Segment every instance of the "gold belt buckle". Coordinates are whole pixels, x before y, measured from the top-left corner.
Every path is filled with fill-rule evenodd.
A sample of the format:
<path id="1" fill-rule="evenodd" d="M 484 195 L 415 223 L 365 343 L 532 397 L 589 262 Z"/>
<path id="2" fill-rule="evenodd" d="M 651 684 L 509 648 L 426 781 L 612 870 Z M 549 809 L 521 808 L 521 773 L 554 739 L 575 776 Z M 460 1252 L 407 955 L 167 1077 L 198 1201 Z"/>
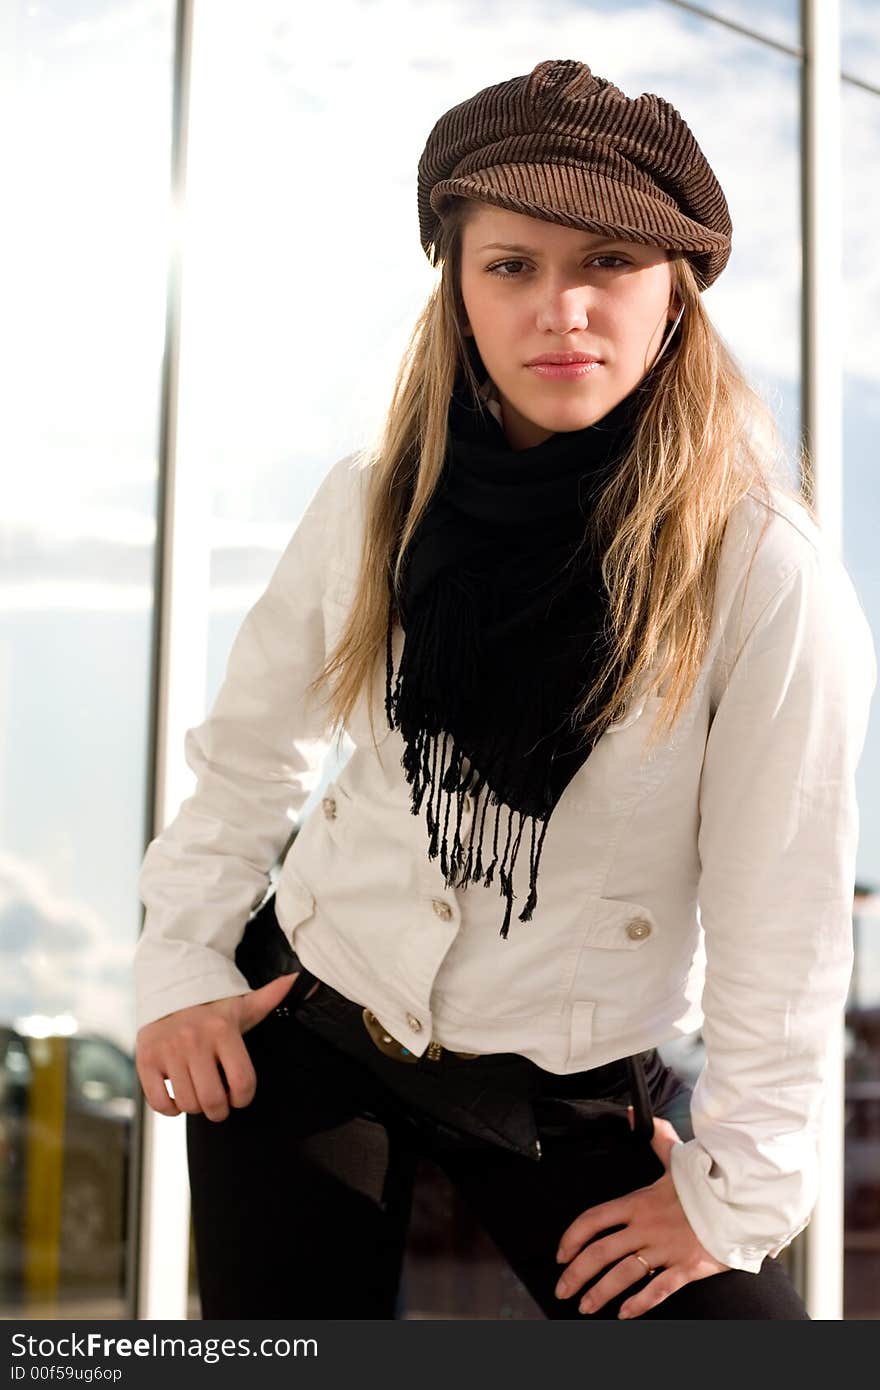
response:
<path id="1" fill-rule="evenodd" d="M 367 1031 L 377 1048 L 385 1055 L 406 1063 L 417 1063 L 420 1058 L 390 1034 L 384 1027 L 369 1008 L 365 1007 L 361 1013 Z M 436 1061 L 440 1060 L 444 1051 L 461 1058 L 474 1058 L 482 1055 L 475 1052 L 454 1051 L 443 1047 L 438 1041 L 430 1040 L 424 1055 L 431 1060 Z"/>

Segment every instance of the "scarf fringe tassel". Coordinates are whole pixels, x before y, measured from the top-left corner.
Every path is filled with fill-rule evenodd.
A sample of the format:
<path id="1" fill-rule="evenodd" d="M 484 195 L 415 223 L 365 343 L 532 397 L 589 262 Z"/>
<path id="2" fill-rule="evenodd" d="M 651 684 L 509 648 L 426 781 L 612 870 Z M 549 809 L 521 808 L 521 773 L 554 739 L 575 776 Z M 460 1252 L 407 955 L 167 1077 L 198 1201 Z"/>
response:
<path id="1" fill-rule="evenodd" d="M 421 728 L 415 740 L 407 744 L 401 762 L 412 790 L 411 801 L 412 813 L 418 816 L 427 792 L 426 820 L 429 833 L 428 857 L 439 860 L 446 886 L 464 888 L 470 883 L 492 884 L 497 867 L 500 892 L 507 902 L 500 934 L 503 939 L 508 936 L 514 901 L 513 878 L 526 818 L 530 821 L 529 894 L 517 920 L 530 921 L 538 901 L 537 877 L 549 817 L 536 818 L 506 805 L 473 767 L 463 773 L 464 754 L 446 732 L 431 733 Z M 400 690 L 400 676 L 392 696 L 393 664 L 391 650 L 391 627 L 389 623 L 387 654 L 386 712 L 390 728 L 395 726 L 393 712 Z M 483 847 L 485 821 L 490 804 L 495 806 L 491 862 L 483 868 Z M 473 796 L 473 814 L 466 846 L 461 839 L 464 804 L 467 795 Z M 505 809 L 507 813 L 506 837 L 499 865 L 499 826 Z M 455 808 L 452 840 L 449 844 L 449 822 L 454 800 Z M 514 836 L 514 816 L 520 819 Z"/>

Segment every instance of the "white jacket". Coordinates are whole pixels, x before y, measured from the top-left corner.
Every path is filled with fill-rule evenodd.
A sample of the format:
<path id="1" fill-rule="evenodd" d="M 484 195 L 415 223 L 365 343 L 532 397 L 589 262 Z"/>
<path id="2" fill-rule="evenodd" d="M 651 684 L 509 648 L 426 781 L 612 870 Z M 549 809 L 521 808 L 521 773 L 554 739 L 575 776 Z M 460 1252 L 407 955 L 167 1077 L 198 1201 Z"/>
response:
<path id="1" fill-rule="evenodd" d="M 371 744 L 364 693 L 347 726 L 355 751 L 290 843 L 296 817 L 319 780 L 329 745 L 324 708 L 304 693 L 343 625 L 359 561 L 366 473 L 353 454 L 331 467 L 234 642 L 222 686 L 208 718 L 186 734 L 185 755 L 198 786 L 146 852 L 138 882 L 147 917 L 136 953 L 137 1024 L 249 988 L 232 961 L 248 917 L 266 895 L 270 870 L 286 850 L 275 899 L 279 920 L 305 966 L 351 999 L 369 1006 L 388 1030 L 420 1056 L 432 1037 L 456 1050 L 520 1052 L 559 1074 L 590 1068 L 702 1027 L 708 1056 L 691 1101 L 694 1138 L 673 1149 L 672 1177 L 688 1218 L 704 1247 L 727 1265 L 755 1272 L 766 1254 L 776 1254 L 805 1226 L 817 1192 L 816 1136 L 829 1041 L 844 1004 L 851 970 L 853 897 L 859 820 L 854 782 L 878 671 L 873 640 L 851 579 L 802 506 L 775 490 L 772 509 L 751 493 L 738 504 L 724 533 L 710 643 L 695 693 L 672 737 L 639 759 L 660 696 L 637 696 L 624 717 L 604 734 L 561 798 L 547 828 L 533 920 L 518 922 L 529 861 L 518 862 L 509 938 L 498 935 L 503 906 L 497 883 L 447 889 L 437 860 L 429 861 L 424 813 L 412 816 L 400 731 L 389 731 L 384 711 L 385 659 L 376 662 L 373 685 L 377 748 Z M 395 670 L 404 638 L 395 628 Z"/>

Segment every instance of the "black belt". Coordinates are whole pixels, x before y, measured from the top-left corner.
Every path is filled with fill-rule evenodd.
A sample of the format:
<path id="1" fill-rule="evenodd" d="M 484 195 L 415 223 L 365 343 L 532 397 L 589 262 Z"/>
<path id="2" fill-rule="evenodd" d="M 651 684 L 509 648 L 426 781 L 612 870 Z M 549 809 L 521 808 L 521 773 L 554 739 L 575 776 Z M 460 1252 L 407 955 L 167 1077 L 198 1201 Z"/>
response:
<path id="1" fill-rule="evenodd" d="M 648 1141 L 653 1137 L 654 1120 L 641 1053 L 624 1058 L 634 1115 L 633 1134 Z M 366 1032 L 378 1050 L 385 1056 L 400 1062 L 418 1064 L 422 1059 L 388 1032 L 369 1008 L 364 1007 L 361 1016 Z M 432 1039 L 423 1055 L 432 1062 L 440 1063 L 445 1056 L 458 1059 L 494 1061 L 512 1054 L 466 1052 L 448 1048 Z M 284 1002 L 290 1002 L 294 1005 L 306 995 L 317 977 L 304 967 Z M 614 1103 L 609 1103 L 606 1108 L 610 1111 L 620 1108 Z M 608 1068 L 596 1068 L 597 1075 L 604 1074 Z M 331 989 L 323 982 L 319 981 L 321 989 Z M 597 1111 L 605 1108 L 600 1101 Z"/>
<path id="2" fill-rule="evenodd" d="M 348 1007 L 358 1007 L 306 968 L 292 950 L 277 921 L 273 892 L 249 921 L 236 953 L 236 963 L 253 989 L 278 975 L 298 968 L 300 972 L 275 1012 L 282 1017 L 290 1016 L 318 983 L 317 997 L 327 990 Z M 633 1106 L 635 1135 L 649 1141 L 653 1135 L 653 1116 L 641 1053 L 624 1059 L 630 1096 Z M 449 1058 L 461 1079 L 472 1074 L 468 1062 L 473 1061 L 478 1078 L 480 1059 L 494 1064 L 503 1058 L 527 1063 L 528 1059 L 511 1053 L 493 1054 L 462 1052 L 449 1049 L 435 1040 L 430 1040 L 425 1055 L 431 1065 L 429 1074 L 423 1067 L 421 1076 L 448 1071 L 444 1063 Z M 365 1031 L 378 1051 L 392 1060 L 417 1063 L 421 1060 L 383 1028 L 370 1009 L 361 1009 L 361 1019 Z M 594 1074 L 598 1091 L 619 1062 L 574 1075 L 579 1089 L 583 1087 L 585 1077 Z M 595 1102 L 596 1112 L 621 1110 L 617 1103 L 599 1100 Z M 402 1074 L 412 1078 L 417 1092 L 420 1085 L 420 1073 L 408 1066 Z M 564 1095 L 568 1073 L 553 1077 L 553 1084 L 559 1083 L 559 1094 Z M 486 1089 L 477 1084 L 478 1099 Z"/>

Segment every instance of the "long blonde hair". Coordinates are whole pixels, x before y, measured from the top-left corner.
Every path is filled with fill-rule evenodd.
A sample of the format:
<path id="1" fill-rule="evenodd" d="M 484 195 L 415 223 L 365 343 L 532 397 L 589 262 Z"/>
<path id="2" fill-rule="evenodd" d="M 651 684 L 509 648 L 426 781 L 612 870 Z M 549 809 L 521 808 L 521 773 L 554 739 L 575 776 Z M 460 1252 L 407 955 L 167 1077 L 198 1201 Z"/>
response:
<path id="1" fill-rule="evenodd" d="M 666 687 L 653 730 L 670 732 L 689 699 L 701 669 L 709 635 L 718 559 L 726 523 L 735 505 L 754 487 L 769 502 L 771 484 L 803 504 L 815 521 L 811 499 L 788 482 L 778 429 L 770 409 L 745 377 L 707 315 L 693 269 L 684 254 L 670 256 L 671 278 L 684 312 L 678 335 L 650 372 L 653 379 L 630 450 L 597 499 L 588 537 L 600 556 L 609 601 L 608 657 L 570 717 L 586 741 L 619 716 L 648 672 L 651 692 Z M 400 591 L 403 556 L 440 479 L 446 447 L 448 407 L 457 371 L 461 366 L 474 393 L 479 389 L 463 334 L 464 308 L 460 290 L 461 234 L 476 201 L 457 197 L 445 209 L 435 254 L 441 273 L 416 322 L 398 369 L 387 414 L 375 444 L 361 453 L 361 465 L 369 470 L 363 543 L 354 598 L 344 629 L 310 691 L 327 682 L 331 691 L 328 721 L 341 730 L 385 649 L 390 604 Z M 605 688 L 607 697 L 591 718 L 587 710 Z M 802 446 L 799 461 L 802 478 L 810 479 Z"/>

